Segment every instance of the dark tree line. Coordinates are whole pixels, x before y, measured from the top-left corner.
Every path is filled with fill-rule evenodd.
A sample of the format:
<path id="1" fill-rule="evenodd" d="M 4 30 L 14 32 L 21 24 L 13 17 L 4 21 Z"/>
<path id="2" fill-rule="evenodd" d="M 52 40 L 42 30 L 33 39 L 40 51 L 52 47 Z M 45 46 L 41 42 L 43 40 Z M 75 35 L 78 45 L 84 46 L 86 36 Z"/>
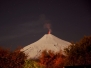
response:
<path id="1" fill-rule="evenodd" d="M 39 62 L 37 62 L 41 65 L 42 65 L 46 68 L 63 68 L 65 56 L 62 54 L 60 53 L 62 52 L 54 54 L 52 51 L 46 52 L 47 51 L 43 51 L 39 59 L 38 58 Z"/>
<path id="2" fill-rule="evenodd" d="M 20 50 L 11 51 L 7 49 L 4 49 L 0 47 L 0 68 L 22 68 L 22 67 L 24 64 L 26 57 L 24 53 L 22 52 L 20 52 Z"/>
<path id="3" fill-rule="evenodd" d="M 73 43 L 73 44 L 68 47 L 70 48 L 65 49 L 65 51 L 67 55 L 66 61 L 66 65 L 71 66 L 73 66 L 84 65 L 82 66 L 87 65 L 91 65 L 91 36 L 86 36 L 79 41 L 80 42 Z"/>

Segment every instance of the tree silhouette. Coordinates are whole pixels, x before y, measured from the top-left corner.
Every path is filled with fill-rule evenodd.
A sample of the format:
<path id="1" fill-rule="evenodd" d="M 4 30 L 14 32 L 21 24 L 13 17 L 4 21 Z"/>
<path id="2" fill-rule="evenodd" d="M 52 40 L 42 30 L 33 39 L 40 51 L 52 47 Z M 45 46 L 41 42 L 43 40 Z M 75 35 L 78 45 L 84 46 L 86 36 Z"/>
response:
<path id="1" fill-rule="evenodd" d="M 52 51 L 48 51 L 47 53 L 47 51 L 43 51 L 39 59 L 40 60 L 39 64 L 40 62 L 40 65 L 45 66 L 45 68 L 59 68 L 63 67 L 64 61 L 65 56 L 59 53 L 54 54 Z"/>
<path id="2" fill-rule="evenodd" d="M 87 36 L 83 37 L 79 42 L 74 43 L 71 45 L 70 46 L 67 50 L 66 48 L 65 51 L 67 55 L 66 61 L 66 65 L 72 65 L 70 66 L 79 65 L 91 65 L 91 36 Z"/>
<path id="3" fill-rule="evenodd" d="M 21 50 L 16 50 L 12 52 L 12 51 L 6 49 L 0 48 L 0 68 L 22 68 L 24 64 L 26 57 L 24 53 L 22 52 L 19 51 Z"/>

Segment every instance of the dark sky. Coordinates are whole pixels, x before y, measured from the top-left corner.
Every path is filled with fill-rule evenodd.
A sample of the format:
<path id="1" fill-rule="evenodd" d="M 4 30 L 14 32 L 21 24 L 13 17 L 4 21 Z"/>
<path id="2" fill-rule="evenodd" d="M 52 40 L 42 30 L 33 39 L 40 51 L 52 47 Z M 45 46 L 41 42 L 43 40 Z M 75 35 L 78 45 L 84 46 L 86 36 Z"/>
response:
<path id="1" fill-rule="evenodd" d="M 41 38 L 44 34 L 47 34 L 48 30 L 44 28 L 45 23 L 49 23 L 51 24 L 52 34 L 64 40 L 71 42 L 71 41 L 75 42 L 80 40 L 82 37 L 86 35 L 87 36 L 91 35 L 91 1 L 89 0 L 2 0 L 2 1 L 0 0 L 0 46 L 7 47 L 5 48 L 10 48 L 14 49 L 18 47 L 19 46 L 25 46 L 34 42 Z"/>

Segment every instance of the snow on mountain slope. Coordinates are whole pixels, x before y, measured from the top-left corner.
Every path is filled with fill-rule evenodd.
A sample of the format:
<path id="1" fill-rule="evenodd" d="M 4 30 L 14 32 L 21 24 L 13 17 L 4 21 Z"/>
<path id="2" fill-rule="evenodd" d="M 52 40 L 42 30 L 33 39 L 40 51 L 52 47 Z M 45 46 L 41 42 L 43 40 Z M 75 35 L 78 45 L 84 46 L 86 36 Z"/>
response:
<path id="1" fill-rule="evenodd" d="M 68 42 L 58 38 L 58 37 L 55 36 L 51 34 L 45 34 L 42 38 L 35 42 L 27 46 L 26 46 L 22 49 L 21 50 L 22 52 L 23 50 L 25 54 L 28 55 L 28 58 L 38 58 L 40 55 L 42 51 L 47 50 L 47 51 L 50 50 L 55 52 L 59 52 L 61 49 L 63 52 L 64 48 L 67 48 L 71 43 Z"/>

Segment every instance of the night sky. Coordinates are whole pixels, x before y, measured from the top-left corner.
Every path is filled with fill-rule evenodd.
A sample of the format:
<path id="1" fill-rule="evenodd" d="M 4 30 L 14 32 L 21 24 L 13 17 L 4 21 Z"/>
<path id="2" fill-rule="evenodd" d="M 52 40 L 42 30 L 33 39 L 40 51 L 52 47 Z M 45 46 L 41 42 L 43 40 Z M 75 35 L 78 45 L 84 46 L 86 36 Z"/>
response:
<path id="1" fill-rule="evenodd" d="M 25 46 L 34 42 L 41 38 L 44 35 L 48 33 L 48 29 L 44 27 L 46 23 L 49 23 L 51 26 L 52 34 L 64 40 L 71 42 L 75 42 L 79 41 L 82 37 L 86 35 L 87 36 L 91 35 L 91 1 L 89 0 L 2 0 L 2 1 L 0 0 L 0 46 L 3 47 L 1 46 L 8 48 L 14 49 L 18 47 L 19 46 Z"/>

